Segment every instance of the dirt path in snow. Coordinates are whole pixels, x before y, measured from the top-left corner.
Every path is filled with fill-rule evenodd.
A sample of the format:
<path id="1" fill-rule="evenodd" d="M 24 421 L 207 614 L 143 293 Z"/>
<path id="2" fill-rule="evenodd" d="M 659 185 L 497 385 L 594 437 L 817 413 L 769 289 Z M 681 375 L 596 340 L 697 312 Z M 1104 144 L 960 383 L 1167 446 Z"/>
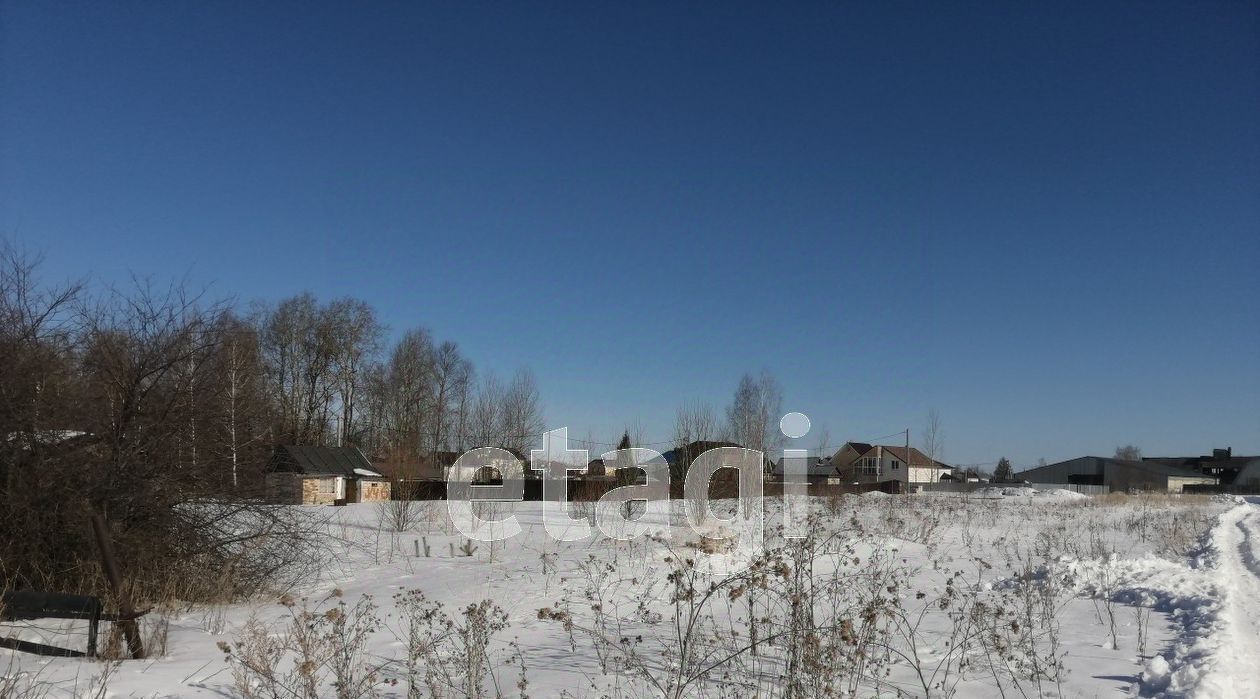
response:
<path id="1" fill-rule="evenodd" d="M 1225 633 L 1222 640 L 1222 653 L 1233 656 L 1233 661 L 1217 665 L 1221 690 L 1233 690 L 1232 697 L 1249 698 L 1260 697 L 1260 673 L 1254 664 L 1260 661 L 1260 505 L 1248 504 L 1238 506 L 1223 514 L 1213 534 L 1219 557 L 1216 563 L 1216 585 L 1224 597 L 1221 614 Z"/>

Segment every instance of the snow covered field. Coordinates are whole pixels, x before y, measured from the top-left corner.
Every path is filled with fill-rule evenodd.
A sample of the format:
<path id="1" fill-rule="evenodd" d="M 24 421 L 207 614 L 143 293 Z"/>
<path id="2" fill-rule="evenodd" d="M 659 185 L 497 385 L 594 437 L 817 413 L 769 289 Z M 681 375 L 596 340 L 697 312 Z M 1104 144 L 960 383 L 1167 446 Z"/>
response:
<path id="1" fill-rule="evenodd" d="M 407 531 L 389 532 L 386 504 L 327 508 L 330 541 L 321 579 L 283 598 L 216 608 L 185 609 L 148 617 L 149 633 L 166 631 L 165 654 L 152 660 L 106 663 L 44 658 L 0 651 L 0 696 L 224 697 L 252 686 L 257 696 L 385 696 L 442 696 L 623 697 L 638 696 L 825 696 L 1096 697 L 1117 696 L 1258 697 L 1260 689 L 1260 505 L 1230 498 L 1083 496 L 1064 491 L 992 488 L 972 495 L 885 496 L 877 493 L 811 501 L 811 538 L 802 543 L 768 538 L 766 559 L 745 573 L 719 578 L 696 572 L 688 561 L 724 546 L 675 525 L 672 541 L 556 541 L 545 533 L 538 502 L 514 507 L 525 532 L 506 542 L 470 544 L 450 528 L 443 502 L 415 503 Z M 78 621 L 4 625 L 3 632 L 65 646 L 81 646 L 84 632 Z M 764 501 L 770 525 L 780 520 L 780 501 Z M 682 522 L 681 505 L 675 502 L 670 523 Z M 311 664 L 294 664 L 300 647 Z"/>

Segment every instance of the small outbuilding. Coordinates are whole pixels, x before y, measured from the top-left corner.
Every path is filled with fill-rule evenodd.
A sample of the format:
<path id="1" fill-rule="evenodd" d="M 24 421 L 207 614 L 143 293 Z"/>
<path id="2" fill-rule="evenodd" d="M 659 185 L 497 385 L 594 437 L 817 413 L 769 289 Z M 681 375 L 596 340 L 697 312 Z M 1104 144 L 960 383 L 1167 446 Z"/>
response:
<path id="1" fill-rule="evenodd" d="M 276 447 L 268 463 L 266 480 L 269 497 L 278 502 L 293 504 L 328 504 L 382 501 L 391 499 L 391 483 L 373 464 L 358 448 L 293 445 L 281 445 Z"/>

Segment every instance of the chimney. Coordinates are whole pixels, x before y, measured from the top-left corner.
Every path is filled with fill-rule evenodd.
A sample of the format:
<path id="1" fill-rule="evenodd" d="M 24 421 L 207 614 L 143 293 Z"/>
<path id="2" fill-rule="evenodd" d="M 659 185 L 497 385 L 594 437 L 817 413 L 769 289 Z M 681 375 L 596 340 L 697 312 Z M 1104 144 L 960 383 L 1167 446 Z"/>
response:
<path id="1" fill-rule="evenodd" d="M 1232 457 L 1232 447 L 1228 447 L 1223 449 L 1213 449 L 1213 460 L 1226 460 Z"/>

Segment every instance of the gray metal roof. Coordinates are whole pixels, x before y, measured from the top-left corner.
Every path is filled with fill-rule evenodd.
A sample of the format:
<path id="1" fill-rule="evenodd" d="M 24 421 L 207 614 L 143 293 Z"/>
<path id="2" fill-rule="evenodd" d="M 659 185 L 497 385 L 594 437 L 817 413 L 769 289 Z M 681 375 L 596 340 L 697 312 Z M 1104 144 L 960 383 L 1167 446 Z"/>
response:
<path id="1" fill-rule="evenodd" d="M 269 470 L 300 473 L 306 475 L 335 475 L 353 478 L 383 478 L 382 474 L 372 466 L 371 462 L 356 447 L 333 447 L 298 445 L 279 445 L 276 449 L 269 464 Z"/>
<path id="2" fill-rule="evenodd" d="M 1110 462 L 1132 467 L 1154 474 L 1173 477 L 1182 477 L 1205 478 L 1204 474 L 1193 470 L 1158 462 L 1154 462 L 1146 460 L 1139 461 L 1125 460 L 1110 458 L 1103 458 L 1103 462 Z"/>
<path id="3" fill-rule="evenodd" d="M 1138 461 L 1117 459 L 1109 457 L 1086 456 L 1028 469 L 1015 473 L 1014 477 L 1018 479 L 1031 480 L 1045 476 L 1038 471 L 1051 472 L 1073 463 L 1088 464 L 1088 469 L 1100 475 L 1109 464 L 1130 468 L 1153 475 L 1168 477 L 1197 478 L 1205 478 L 1204 474 L 1196 471 L 1150 460 L 1142 460 Z"/>

